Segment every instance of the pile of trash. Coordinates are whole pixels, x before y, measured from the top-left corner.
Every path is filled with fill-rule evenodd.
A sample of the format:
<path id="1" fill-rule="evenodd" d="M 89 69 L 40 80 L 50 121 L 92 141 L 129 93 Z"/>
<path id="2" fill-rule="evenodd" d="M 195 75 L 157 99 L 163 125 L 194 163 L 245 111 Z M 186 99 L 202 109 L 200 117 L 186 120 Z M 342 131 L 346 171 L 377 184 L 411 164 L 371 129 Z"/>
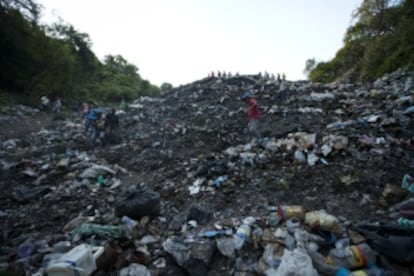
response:
<path id="1" fill-rule="evenodd" d="M 47 113 L 21 106 L 4 109 L 0 113 L 0 186 L 0 222 L 1 226 L 0 270 L 22 275 L 333 275 L 413 275 L 414 221 L 413 140 L 414 88 L 412 84 L 412 73 L 399 70 L 381 78 L 370 86 L 346 82 L 323 84 L 304 81 L 288 82 L 288 101 L 280 102 L 277 96 L 279 85 L 277 81 L 253 75 L 227 78 L 207 78 L 175 89 L 160 98 L 140 98 L 119 113 L 121 143 L 90 149 L 84 136 L 81 115 L 77 114 L 55 120 L 44 120 Z M 262 116 L 260 123 L 262 139 L 247 140 L 243 133 L 246 123 L 246 109 L 239 97 L 248 90 L 257 98 Z M 31 129 L 25 127 L 18 132 L 7 131 L 11 119 L 17 125 L 26 120 Z M 33 118 L 41 120 L 29 125 Z"/>

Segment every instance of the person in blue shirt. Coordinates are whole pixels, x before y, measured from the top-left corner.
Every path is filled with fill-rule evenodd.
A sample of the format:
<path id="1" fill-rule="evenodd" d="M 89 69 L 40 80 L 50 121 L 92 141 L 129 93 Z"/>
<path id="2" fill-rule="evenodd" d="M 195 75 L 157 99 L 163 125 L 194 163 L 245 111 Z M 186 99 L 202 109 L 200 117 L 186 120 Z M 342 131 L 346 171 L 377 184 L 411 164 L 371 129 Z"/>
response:
<path id="1" fill-rule="evenodd" d="M 97 118 L 97 111 L 99 111 L 99 109 L 96 103 L 95 102 L 91 102 L 89 105 L 89 109 L 87 115 L 86 114 L 85 127 L 84 134 L 87 135 L 91 135 L 91 133 L 93 130 L 93 126 Z"/>

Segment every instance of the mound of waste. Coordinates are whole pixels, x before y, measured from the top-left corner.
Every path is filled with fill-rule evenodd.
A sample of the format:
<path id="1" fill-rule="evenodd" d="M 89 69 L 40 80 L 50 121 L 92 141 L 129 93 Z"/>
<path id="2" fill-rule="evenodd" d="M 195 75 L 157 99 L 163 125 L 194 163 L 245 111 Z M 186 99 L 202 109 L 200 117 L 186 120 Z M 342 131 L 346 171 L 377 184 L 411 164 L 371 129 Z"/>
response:
<path id="1" fill-rule="evenodd" d="M 414 160 L 413 131 L 414 99 L 413 72 L 398 70 L 379 79 L 371 85 L 343 82 L 324 84 L 304 81 L 288 82 L 288 101 L 281 102 L 278 97 L 279 83 L 275 80 L 254 75 L 225 78 L 208 78 L 176 88 L 160 98 L 142 98 L 117 111 L 120 123 L 118 143 L 90 149 L 84 135 L 81 115 L 76 113 L 53 119 L 53 115 L 25 106 L 11 106 L 0 111 L 0 272 L 27 275 L 361 275 L 414 275 Z M 260 125 L 263 138 L 248 140 L 243 132 L 247 124 L 246 106 L 239 97 L 249 90 L 258 101 L 261 114 Z"/>

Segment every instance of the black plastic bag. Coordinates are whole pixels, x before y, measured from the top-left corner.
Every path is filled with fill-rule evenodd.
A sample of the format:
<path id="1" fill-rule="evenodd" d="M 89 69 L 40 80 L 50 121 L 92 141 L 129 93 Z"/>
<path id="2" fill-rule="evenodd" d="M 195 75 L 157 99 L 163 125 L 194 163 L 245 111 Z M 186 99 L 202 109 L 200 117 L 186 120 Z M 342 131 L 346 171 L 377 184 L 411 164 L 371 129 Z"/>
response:
<path id="1" fill-rule="evenodd" d="M 152 190 L 144 188 L 139 188 L 133 191 L 129 191 L 125 194 L 120 197 L 116 205 L 115 212 L 118 217 L 127 216 L 133 219 L 137 220 L 145 216 L 155 216 L 159 214 L 160 210 L 160 195 Z"/>

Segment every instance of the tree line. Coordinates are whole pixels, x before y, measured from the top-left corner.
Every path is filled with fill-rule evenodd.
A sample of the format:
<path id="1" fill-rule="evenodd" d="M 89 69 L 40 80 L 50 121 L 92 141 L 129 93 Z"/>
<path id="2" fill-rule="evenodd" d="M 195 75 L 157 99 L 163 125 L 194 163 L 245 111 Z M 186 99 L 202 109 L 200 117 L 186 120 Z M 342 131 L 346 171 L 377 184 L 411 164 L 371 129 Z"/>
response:
<path id="1" fill-rule="evenodd" d="M 414 0 L 363 0 L 361 4 L 354 12 L 352 17 L 353 23 L 347 30 L 343 40 L 344 44 L 342 48 L 338 50 L 334 58 L 330 61 L 317 63 L 314 58 L 307 60 L 305 66 L 305 71 L 311 81 L 326 82 L 331 82 L 348 75 L 354 81 L 371 82 L 381 76 L 401 68 L 414 69 Z"/>
<path id="2" fill-rule="evenodd" d="M 49 25 L 43 25 L 39 23 L 41 6 L 32 0 L 0 0 L 0 101 L 8 95 L 22 102 L 37 103 L 41 96 L 72 98 L 93 99 L 116 101 L 123 99 L 128 100 L 143 96 L 156 96 L 160 94 L 160 89 L 141 77 L 136 66 L 130 63 L 120 55 L 107 55 L 103 61 L 99 60 L 91 49 L 92 43 L 88 34 L 80 32 L 73 26 L 62 21 Z"/>

